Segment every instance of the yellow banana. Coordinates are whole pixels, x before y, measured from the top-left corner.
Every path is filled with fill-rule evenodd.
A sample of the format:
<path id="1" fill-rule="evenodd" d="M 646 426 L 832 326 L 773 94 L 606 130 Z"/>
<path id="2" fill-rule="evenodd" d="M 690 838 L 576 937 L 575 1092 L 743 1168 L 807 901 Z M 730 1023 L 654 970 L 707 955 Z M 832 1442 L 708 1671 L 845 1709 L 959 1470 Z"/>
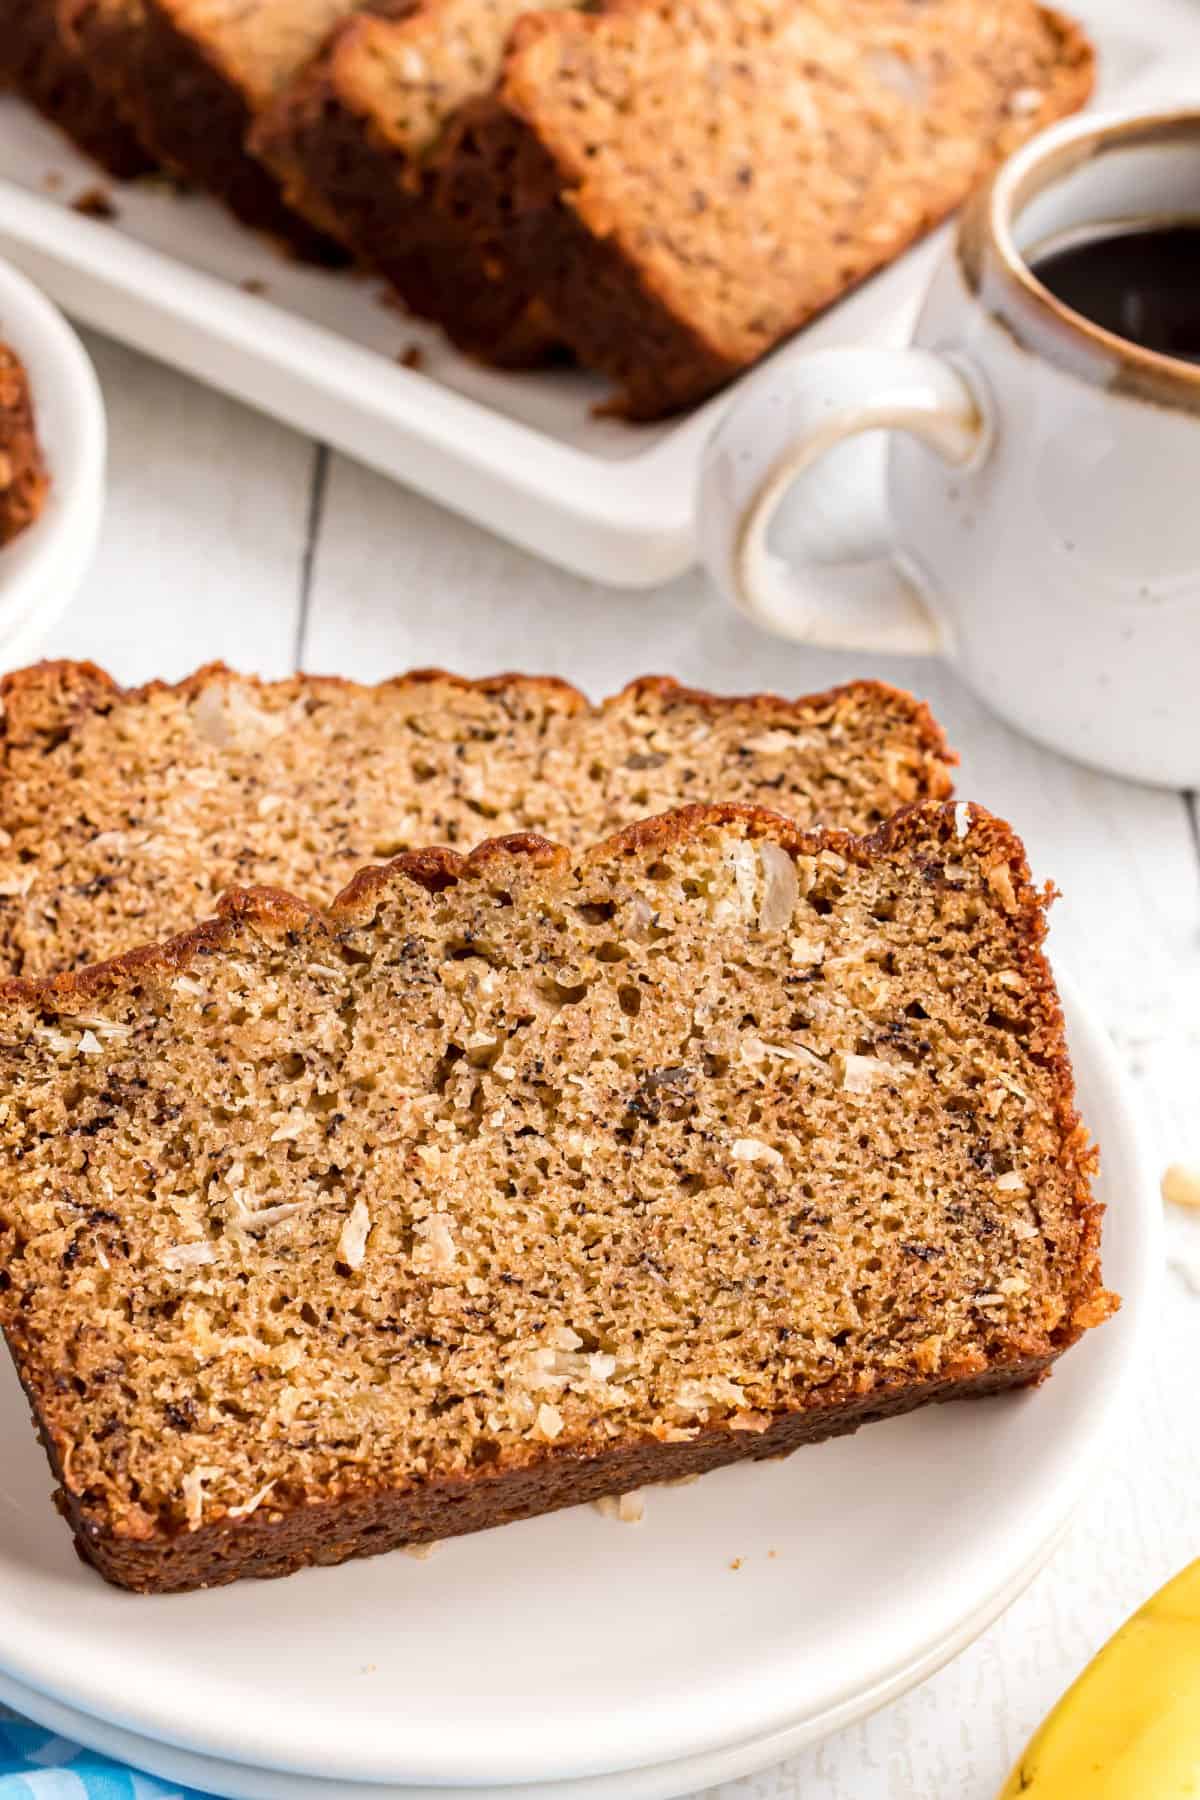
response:
<path id="1" fill-rule="evenodd" d="M 1032 1738 L 1002 1791 L 1000 1800 L 1116 1800 L 1200 1800 L 1200 1559 L 1155 1594 L 1098 1653 Z"/>

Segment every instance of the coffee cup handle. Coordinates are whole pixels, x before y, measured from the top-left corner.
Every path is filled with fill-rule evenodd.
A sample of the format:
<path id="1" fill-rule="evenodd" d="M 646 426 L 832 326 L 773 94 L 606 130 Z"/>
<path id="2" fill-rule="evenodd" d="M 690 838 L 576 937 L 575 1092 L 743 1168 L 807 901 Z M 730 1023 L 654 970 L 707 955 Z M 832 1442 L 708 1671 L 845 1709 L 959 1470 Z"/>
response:
<path id="1" fill-rule="evenodd" d="M 806 522 L 805 556 L 798 561 L 773 552 L 767 537 L 783 497 L 799 475 L 816 467 L 834 447 L 870 431 L 904 431 L 920 439 L 950 466 L 965 466 L 986 454 L 985 414 L 971 379 L 957 362 L 925 349 L 863 349 L 830 349 L 786 358 L 754 375 L 722 419 L 703 455 L 698 494 L 697 532 L 702 560 L 719 589 L 755 621 L 774 633 L 817 647 L 932 655 L 943 649 L 941 631 L 894 540 L 882 490 L 873 497 L 858 479 L 834 478 L 833 460 Z M 864 561 L 862 545 L 873 551 Z"/>

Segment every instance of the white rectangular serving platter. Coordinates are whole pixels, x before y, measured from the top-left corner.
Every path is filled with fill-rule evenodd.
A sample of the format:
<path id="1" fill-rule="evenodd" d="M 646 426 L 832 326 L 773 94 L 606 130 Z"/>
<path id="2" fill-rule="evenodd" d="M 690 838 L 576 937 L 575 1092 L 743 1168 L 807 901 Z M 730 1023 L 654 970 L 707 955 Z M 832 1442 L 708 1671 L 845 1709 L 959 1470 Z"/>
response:
<path id="1" fill-rule="evenodd" d="M 605 389 L 590 377 L 567 369 L 516 375 L 485 370 L 452 351 L 437 331 L 399 310 L 377 283 L 358 274 L 313 270 L 288 261 L 201 195 L 180 195 L 153 181 L 113 186 L 16 98 L 0 96 L 0 252 L 28 274 L 75 319 L 154 356 L 339 449 L 552 561 L 602 582 L 626 587 L 655 587 L 694 561 L 693 507 L 699 455 L 729 392 L 671 423 L 638 427 L 596 415 Z M 1087 0 L 1075 6 L 1102 49 L 1102 103 L 1168 82 L 1163 99 L 1191 91 L 1200 105 L 1200 60 L 1186 82 L 1179 65 L 1189 52 L 1200 59 L 1200 0 L 1142 0 L 1133 19 L 1122 0 Z M 836 343 L 902 341 L 945 233 L 937 233 L 802 332 L 778 356 Z M 115 218 L 100 222 L 72 205 L 99 185 L 113 202 Z M 419 349 L 419 369 L 399 360 Z"/>

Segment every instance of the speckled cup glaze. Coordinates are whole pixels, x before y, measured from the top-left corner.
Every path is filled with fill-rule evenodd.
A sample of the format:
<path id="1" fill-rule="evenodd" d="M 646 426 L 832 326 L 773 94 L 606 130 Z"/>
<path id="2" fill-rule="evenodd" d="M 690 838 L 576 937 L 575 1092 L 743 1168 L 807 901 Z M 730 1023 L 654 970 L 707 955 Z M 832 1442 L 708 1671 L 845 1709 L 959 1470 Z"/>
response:
<path id="1" fill-rule="evenodd" d="M 946 654 L 991 708 L 1027 734 L 1089 764 L 1150 783 L 1190 787 L 1200 782 L 1200 367 L 1127 343 L 1062 304 L 1032 275 L 1026 257 L 1069 227 L 1147 216 L 1200 216 L 1200 109 L 1131 117 L 1074 119 L 1043 134 L 1010 160 L 969 208 L 932 281 L 910 349 L 788 354 L 756 375 L 716 431 L 702 474 L 699 532 L 708 569 L 735 602 L 769 628 L 818 645 Z M 821 524 L 805 533 L 805 561 L 783 559 L 767 540 L 779 503 L 801 474 Z M 881 428 L 889 431 L 886 489 L 873 504 L 848 449 L 816 467 L 834 445 Z M 870 544 L 886 547 L 886 560 L 846 562 Z"/>

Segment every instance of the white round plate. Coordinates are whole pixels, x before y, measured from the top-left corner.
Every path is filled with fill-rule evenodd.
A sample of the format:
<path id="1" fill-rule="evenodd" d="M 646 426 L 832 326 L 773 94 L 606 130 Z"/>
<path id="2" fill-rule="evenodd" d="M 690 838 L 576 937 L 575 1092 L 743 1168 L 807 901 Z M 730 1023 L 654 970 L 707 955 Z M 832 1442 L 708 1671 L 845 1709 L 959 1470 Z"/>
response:
<path id="1" fill-rule="evenodd" d="M 0 1618 L 21 1623 L 0 1639 L 0 1670 L 24 1687 L 141 1737 L 228 1763 L 334 1781 L 463 1788 L 571 1782 L 734 1750 L 779 1733 L 813 1735 L 900 1691 L 980 1630 L 1033 1571 L 1093 1475 L 1113 1411 L 1125 1393 L 1152 1316 L 1161 1260 L 1158 1189 L 1139 1146 L 1135 1114 L 1103 1031 L 1068 988 L 1064 993 L 1082 1112 L 1103 1148 L 1106 1278 L 1125 1298 L 1121 1314 L 1069 1354 L 1041 1390 L 920 1412 L 772 1463 L 726 1469 L 688 1487 L 652 1490 L 641 1527 L 620 1526 L 586 1507 L 451 1542 L 425 1563 L 399 1555 L 187 1596 L 139 1599 L 108 1588 L 81 1564 L 49 1503 L 50 1482 L 12 1375 L 0 1390 L 0 1429 L 9 1448 L 0 1471 Z"/>
<path id="2" fill-rule="evenodd" d="M 92 365 L 78 338 L 59 313 L 28 279 L 0 262 L 0 339 L 10 345 L 25 367 L 33 400 L 36 428 L 51 479 L 50 493 L 41 516 L 0 552 L 0 664 L 11 669 L 28 660 L 77 591 L 94 550 L 103 511 L 106 428 L 102 397 Z"/>

